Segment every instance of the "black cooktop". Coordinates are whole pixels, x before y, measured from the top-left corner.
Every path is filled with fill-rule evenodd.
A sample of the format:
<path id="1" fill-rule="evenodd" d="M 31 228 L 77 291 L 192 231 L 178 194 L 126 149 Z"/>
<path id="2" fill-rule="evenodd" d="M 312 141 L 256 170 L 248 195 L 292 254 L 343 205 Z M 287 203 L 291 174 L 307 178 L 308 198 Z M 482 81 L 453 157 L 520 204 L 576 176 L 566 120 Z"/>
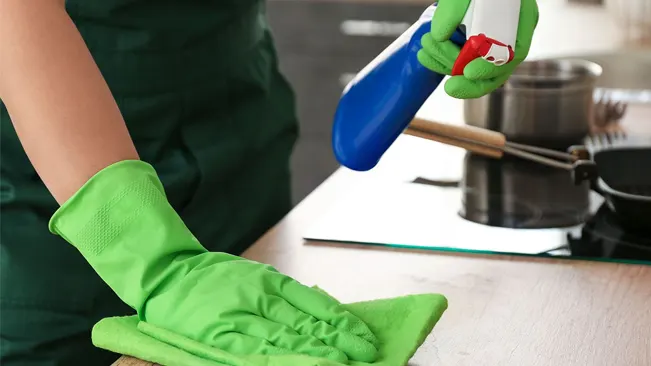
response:
<path id="1" fill-rule="evenodd" d="M 586 184 L 578 186 L 574 184 L 568 171 L 549 167 L 521 159 L 505 156 L 499 160 L 468 153 L 464 155 L 451 155 L 440 169 L 434 168 L 423 178 L 384 184 L 380 189 L 386 194 L 378 200 L 378 190 L 361 188 L 342 194 L 320 218 L 306 229 L 304 238 L 313 242 L 334 242 L 411 249 L 484 254 L 517 255 L 617 262 L 651 264 L 651 227 L 633 230 L 626 220 L 612 211 L 603 198 Z M 452 173 L 450 167 L 457 164 L 462 168 Z"/>
<path id="2" fill-rule="evenodd" d="M 651 232 L 634 231 L 624 228 L 620 219 L 606 204 L 602 204 L 595 214 L 584 224 L 580 235 L 576 237 L 568 234 L 568 245 L 560 250 L 567 256 L 593 258 L 614 259 L 625 261 L 632 261 L 651 262 Z"/>
<path id="3" fill-rule="evenodd" d="M 592 193 L 587 183 L 580 186 L 573 185 L 569 172 L 516 158 L 507 157 L 497 160 L 468 153 L 464 161 L 464 175 L 459 187 L 463 192 L 462 206 L 458 214 L 464 219 L 484 225 L 515 229 L 554 229 L 563 230 L 567 228 L 564 243 L 560 242 L 558 248 L 541 254 L 558 257 L 569 257 L 641 262 L 651 265 L 651 227 L 632 229 L 626 225 L 626 218 L 619 216 L 605 203 L 601 197 Z"/>

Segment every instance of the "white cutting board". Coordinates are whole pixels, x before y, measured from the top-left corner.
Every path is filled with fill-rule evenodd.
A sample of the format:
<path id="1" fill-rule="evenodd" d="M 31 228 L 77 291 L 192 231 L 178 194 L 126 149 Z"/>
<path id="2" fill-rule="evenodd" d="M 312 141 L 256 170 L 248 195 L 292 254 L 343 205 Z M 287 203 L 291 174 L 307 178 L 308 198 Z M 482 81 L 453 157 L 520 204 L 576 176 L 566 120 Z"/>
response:
<path id="1" fill-rule="evenodd" d="M 426 249 L 508 253 L 533 255 L 543 253 L 556 248 L 565 240 L 566 231 L 555 229 L 511 229 L 488 226 L 471 222 L 460 217 L 458 213 L 462 203 L 461 190 L 454 188 L 443 188 L 411 183 L 395 182 L 378 186 L 366 187 L 345 193 L 311 226 L 304 233 L 304 239 L 311 240 L 345 242 Z M 580 227 L 567 229 L 575 234 L 580 233 Z"/>

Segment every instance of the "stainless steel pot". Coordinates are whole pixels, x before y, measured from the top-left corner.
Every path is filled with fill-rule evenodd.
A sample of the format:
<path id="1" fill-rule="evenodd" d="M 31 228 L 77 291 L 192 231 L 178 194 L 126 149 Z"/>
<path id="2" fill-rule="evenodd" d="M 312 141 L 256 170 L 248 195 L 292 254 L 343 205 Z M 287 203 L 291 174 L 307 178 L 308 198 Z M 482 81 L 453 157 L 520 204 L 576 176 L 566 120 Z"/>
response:
<path id="1" fill-rule="evenodd" d="M 490 226 L 525 229 L 567 227 L 577 225 L 585 221 L 590 213 L 590 187 L 586 185 L 573 185 L 569 172 L 506 156 L 500 160 L 482 156 L 470 152 L 465 156 L 463 182 L 462 180 L 463 200 L 460 215 L 468 220 Z"/>
<path id="2" fill-rule="evenodd" d="M 596 81 L 602 73 L 602 68 L 598 64 L 580 59 L 561 59 L 553 60 L 526 61 L 519 66 L 504 86 L 482 98 L 464 100 L 464 112 L 466 124 L 501 132 L 511 141 L 555 148 L 566 148 L 571 145 L 578 143 L 589 133 L 594 104 L 593 99 Z"/>

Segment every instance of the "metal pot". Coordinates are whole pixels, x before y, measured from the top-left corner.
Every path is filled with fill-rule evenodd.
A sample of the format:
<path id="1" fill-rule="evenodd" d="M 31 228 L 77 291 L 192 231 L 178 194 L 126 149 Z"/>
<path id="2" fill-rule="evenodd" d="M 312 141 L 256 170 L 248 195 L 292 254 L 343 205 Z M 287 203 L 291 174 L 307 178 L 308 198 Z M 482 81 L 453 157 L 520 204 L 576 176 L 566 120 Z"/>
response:
<path id="1" fill-rule="evenodd" d="M 466 124 L 501 132 L 510 141 L 563 149 L 579 142 L 589 133 L 594 104 L 593 99 L 596 81 L 602 73 L 602 68 L 598 64 L 580 59 L 560 59 L 556 60 L 525 61 L 519 66 L 504 86 L 481 98 L 464 100 L 464 111 Z"/>
<path id="2" fill-rule="evenodd" d="M 570 172 L 511 157 L 504 157 L 498 160 L 468 152 L 465 156 L 463 182 L 462 180 L 463 200 L 460 215 L 470 221 L 491 226 L 524 229 L 532 229 L 566 227 L 577 225 L 585 221 L 590 215 L 590 188 L 586 185 L 574 185 L 570 178 Z"/>

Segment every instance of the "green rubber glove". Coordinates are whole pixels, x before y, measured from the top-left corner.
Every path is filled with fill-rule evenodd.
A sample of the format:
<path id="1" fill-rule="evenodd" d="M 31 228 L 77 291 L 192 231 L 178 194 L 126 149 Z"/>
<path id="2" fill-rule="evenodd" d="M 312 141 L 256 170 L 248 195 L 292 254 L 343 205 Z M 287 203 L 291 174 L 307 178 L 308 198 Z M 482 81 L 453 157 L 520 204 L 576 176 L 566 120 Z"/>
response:
<path id="1" fill-rule="evenodd" d="M 93 177 L 55 213 L 50 222 L 50 230 L 76 247 L 101 277 L 126 303 L 134 308 L 142 321 L 232 353 L 241 355 L 264 354 L 302 354 L 345 362 L 349 360 L 373 362 L 377 354 L 377 339 L 361 320 L 342 308 L 337 301 L 317 290 L 303 285 L 269 266 L 224 253 L 208 252 L 191 233 L 166 199 L 163 187 L 153 167 L 141 161 L 123 161 L 107 167 Z"/>
<path id="2" fill-rule="evenodd" d="M 525 59 L 529 52 L 534 32 L 538 22 L 539 14 L 536 0 L 522 0 L 515 49 L 514 59 L 509 63 L 503 66 L 496 66 L 480 58 L 472 61 L 464 68 L 464 75 L 452 76 L 445 84 L 445 90 L 448 95 L 460 99 L 478 98 L 491 92 L 503 85 L 514 71 Z M 439 0 L 438 5 L 431 22 L 431 31 L 425 34 L 421 39 L 422 48 L 417 55 L 422 65 L 439 74 L 451 75 L 452 68 L 461 49 L 449 40 L 452 35 L 462 22 L 471 0 Z"/>

